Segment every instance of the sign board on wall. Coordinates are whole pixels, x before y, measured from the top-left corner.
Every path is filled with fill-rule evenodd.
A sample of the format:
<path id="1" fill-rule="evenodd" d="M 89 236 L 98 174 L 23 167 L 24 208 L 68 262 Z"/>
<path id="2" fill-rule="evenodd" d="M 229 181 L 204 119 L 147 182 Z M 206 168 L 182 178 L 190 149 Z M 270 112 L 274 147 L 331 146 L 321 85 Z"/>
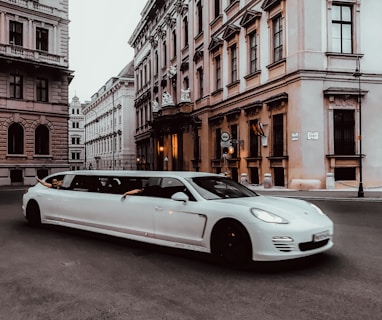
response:
<path id="1" fill-rule="evenodd" d="M 319 140 L 319 135 L 317 131 L 308 131 L 307 134 L 307 139 L 310 140 Z"/>

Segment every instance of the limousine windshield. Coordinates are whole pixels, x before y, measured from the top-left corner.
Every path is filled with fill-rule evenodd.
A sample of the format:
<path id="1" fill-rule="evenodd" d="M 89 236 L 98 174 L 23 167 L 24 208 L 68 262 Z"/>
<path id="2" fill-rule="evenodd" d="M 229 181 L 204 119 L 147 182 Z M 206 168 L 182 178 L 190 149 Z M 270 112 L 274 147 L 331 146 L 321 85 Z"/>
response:
<path id="1" fill-rule="evenodd" d="M 233 198 L 250 197 L 258 196 L 259 195 L 240 184 L 233 181 L 233 180 L 223 177 L 209 176 L 204 177 L 196 177 L 189 180 L 190 182 L 202 197 L 208 200 Z"/>

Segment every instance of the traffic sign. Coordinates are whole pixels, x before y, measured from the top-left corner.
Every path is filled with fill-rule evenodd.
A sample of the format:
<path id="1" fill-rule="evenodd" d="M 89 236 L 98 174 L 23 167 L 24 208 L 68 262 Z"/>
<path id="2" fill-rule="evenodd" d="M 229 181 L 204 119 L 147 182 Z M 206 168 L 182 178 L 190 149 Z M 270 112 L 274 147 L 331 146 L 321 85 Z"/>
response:
<path id="1" fill-rule="evenodd" d="M 227 148 L 231 146 L 231 142 L 229 141 L 221 141 L 220 145 L 221 145 L 222 148 L 226 148 L 225 147 Z"/>
<path id="2" fill-rule="evenodd" d="M 222 132 L 221 135 L 221 141 L 226 142 L 230 139 L 230 134 L 227 132 Z"/>

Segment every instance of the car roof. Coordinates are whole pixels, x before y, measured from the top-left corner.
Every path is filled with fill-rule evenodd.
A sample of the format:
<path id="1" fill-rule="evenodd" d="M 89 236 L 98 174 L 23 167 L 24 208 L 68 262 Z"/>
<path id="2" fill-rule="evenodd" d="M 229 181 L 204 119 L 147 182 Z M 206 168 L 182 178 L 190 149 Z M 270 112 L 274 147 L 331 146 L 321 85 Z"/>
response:
<path id="1" fill-rule="evenodd" d="M 126 170 L 78 170 L 74 171 L 70 171 L 58 172 L 54 174 L 50 175 L 50 177 L 60 175 L 76 175 L 99 176 L 119 176 L 123 177 L 127 176 L 132 177 L 177 177 L 188 178 L 208 176 L 219 176 L 218 174 L 205 172 L 181 171 L 160 171 Z"/>

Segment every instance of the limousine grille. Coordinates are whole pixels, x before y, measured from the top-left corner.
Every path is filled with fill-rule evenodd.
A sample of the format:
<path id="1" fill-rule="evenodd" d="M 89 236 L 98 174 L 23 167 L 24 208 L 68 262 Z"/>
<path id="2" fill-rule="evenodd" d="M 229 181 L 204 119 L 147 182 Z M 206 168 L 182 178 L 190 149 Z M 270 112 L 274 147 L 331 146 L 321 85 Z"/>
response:
<path id="1" fill-rule="evenodd" d="M 311 241 L 311 242 L 300 243 L 299 245 L 299 249 L 302 251 L 307 251 L 317 249 L 323 247 L 327 245 L 329 241 L 329 239 L 326 239 L 321 241 L 315 242 Z"/>

